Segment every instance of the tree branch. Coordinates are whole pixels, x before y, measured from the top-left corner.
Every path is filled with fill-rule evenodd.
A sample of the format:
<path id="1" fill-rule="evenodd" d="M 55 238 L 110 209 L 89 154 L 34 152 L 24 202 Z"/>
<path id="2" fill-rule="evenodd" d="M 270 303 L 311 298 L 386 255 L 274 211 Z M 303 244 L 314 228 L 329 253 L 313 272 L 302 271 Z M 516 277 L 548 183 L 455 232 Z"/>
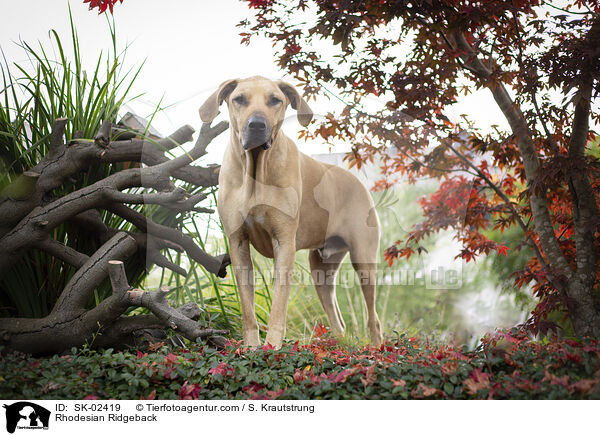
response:
<path id="1" fill-rule="evenodd" d="M 113 292 L 119 295 L 125 293 L 125 297 L 130 305 L 135 306 L 148 308 L 153 314 L 171 328 L 182 334 L 183 336 L 192 341 L 214 335 L 227 334 L 229 331 L 210 329 L 202 329 L 199 324 L 170 306 L 166 300 L 166 296 L 171 289 L 163 286 L 159 291 L 153 292 L 145 291 L 137 289 L 129 290 L 124 268 L 122 262 L 112 261 L 109 264 L 109 272 L 113 286 Z"/>
<path id="2" fill-rule="evenodd" d="M 140 232 L 127 232 L 131 237 L 135 239 L 139 252 L 146 256 L 146 261 L 171 270 L 186 277 L 187 271 L 179 266 L 171 262 L 159 252 L 163 249 L 170 249 L 179 252 L 185 251 L 181 246 L 166 240 Z M 106 241 L 119 232 L 119 230 L 106 226 L 99 215 L 96 210 L 88 210 L 74 217 L 70 221 L 75 225 L 93 233 L 101 244 L 105 243 Z"/>
<path id="3" fill-rule="evenodd" d="M 49 149 L 51 154 L 59 152 L 59 151 L 64 145 L 63 137 L 65 132 L 65 128 L 68 121 L 68 118 L 59 118 L 55 120 L 51 134 L 49 144 Z"/>
<path id="4" fill-rule="evenodd" d="M 170 241 L 184 248 L 188 255 L 197 262 L 204 266 L 210 272 L 220 277 L 225 277 L 226 273 L 225 267 L 230 263 L 228 254 L 216 257 L 210 256 L 197 246 L 191 237 L 182 233 L 175 229 L 158 224 L 153 221 L 149 218 L 121 204 L 115 204 L 109 205 L 108 210 L 120 216 L 133 224 L 138 228 L 147 233 Z"/>
<path id="5" fill-rule="evenodd" d="M 545 133 L 547 141 L 556 157 L 559 153 L 558 147 L 553 136 L 550 132 L 545 119 L 542 114 L 538 104 L 535 89 L 531 89 L 529 94 L 535 111 L 536 111 L 537 117 Z M 517 40 L 517 46 L 518 50 L 517 61 L 522 72 L 525 73 L 525 66 L 523 60 L 523 52 L 522 39 L 517 11 L 513 1 L 512 12 Z"/>
<path id="6" fill-rule="evenodd" d="M 89 256 L 55 240 L 48 236 L 35 244 L 36 247 L 56 258 L 76 268 L 80 268 L 89 260 Z"/>
<path id="7" fill-rule="evenodd" d="M 114 236 L 95 252 L 82 267 L 78 269 L 62 292 L 52 311 L 55 314 L 84 310 L 94 290 L 108 274 L 107 263 L 109 259 L 117 259 L 122 260 L 131 256 L 135 251 L 137 247 L 134 239 L 124 232 L 120 232 Z"/>
<path id="8" fill-rule="evenodd" d="M 222 121 L 213 127 L 211 127 L 210 123 L 203 123 L 198 138 L 194 147 L 190 152 L 168 161 L 160 164 L 153 167 L 170 174 L 174 171 L 190 164 L 206 153 L 206 148 L 211 141 L 227 129 L 229 125 L 227 121 Z"/>
<path id="9" fill-rule="evenodd" d="M 463 162 L 477 173 L 477 176 L 483 180 L 504 202 L 509 208 L 512 214 L 515 218 L 519 226 L 523 231 L 525 235 L 525 238 L 528 244 L 533 250 L 542 268 L 547 269 L 548 265 L 536 243 L 528 236 L 529 230 L 528 226 L 524 222 L 511 201 L 501 189 L 475 165 L 461 153 L 453 147 L 449 141 L 447 141 L 448 148 L 458 156 Z"/>
<path id="10" fill-rule="evenodd" d="M 69 182 L 74 175 L 86 170 L 95 162 L 115 163 L 120 162 L 142 162 L 152 166 L 171 161 L 162 154 L 164 150 L 168 150 L 192 139 L 193 128 L 185 125 L 168 137 L 157 141 L 134 140 L 110 142 L 106 148 L 94 142 L 77 140 L 71 141 L 67 147 L 57 145 L 58 141 L 62 141 L 65 119 L 58 120 L 53 131 L 51 151 L 41 161 L 13 183 L 5 188 L 0 195 L 0 237 L 5 234 L 36 207 L 43 205 L 45 196 L 65 182 Z M 184 166 L 175 169 L 171 175 L 182 180 L 200 186 L 214 186 L 217 182 L 217 170 L 213 167 Z M 199 139 L 205 141 L 199 151 L 198 157 L 205 153 L 206 146 L 215 136 L 200 135 Z M 99 132 L 97 142 L 104 144 L 107 132 Z"/>
<path id="11" fill-rule="evenodd" d="M 108 120 L 104 120 L 99 130 L 94 137 L 94 143 L 98 146 L 103 148 L 107 148 L 110 142 L 111 126 L 111 122 Z"/>
<path id="12" fill-rule="evenodd" d="M 117 348 L 121 346 L 133 346 L 137 345 L 136 338 L 142 335 L 144 331 L 153 330 L 164 330 L 165 326 L 163 322 L 154 315 L 149 314 L 147 315 L 136 315 L 130 316 L 122 315 L 100 332 L 94 339 L 92 345 L 98 347 L 108 347 Z"/>
<path id="13" fill-rule="evenodd" d="M 199 318 L 200 310 L 195 304 L 187 304 L 177 309 L 172 308 L 165 299 L 167 290 L 149 292 L 136 289 L 132 290 L 127 281 L 122 261 L 106 261 L 113 254 L 119 254 L 116 247 L 112 252 L 108 251 L 92 268 L 109 274 L 113 288 L 113 294 L 89 311 L 78 307 L 76 299 L 80 297 L 77 293 L 76 284 L 82 282 L 75 275 L 69 283 L 72 289 L 61 310 L 53 310 L 48 316 L 39 319 L 21 318 L 0 318 L 0 344 L 6 345 L 11 349 L 34 354 L 43 354 L 60 352 L 89 341 L 96 345 L 114 346 L 117 339 L 120 344 L 130 342 L 132 333 L 138 330 L 169 327 L 174 329 L 190 340 L 215 336 L 214 341 L 219 342 L 218 335 L 229 333 L 225 330 L 203 329 L 194 319 Z M 132 306 L 147 307 L 155 315 L 122 316 L 126 309 Z M 131 252 L 134 246 L 130 238 L 118 243 L 121 250 L 127 249 Z"/>
<path id="14" fill-rule="evenodd" d="M 0 273 L 7 270 L 30 248 L 47 237 L 48 232 L 63 222 L 87 210 L 104 207 L 109 208 L 112 202 L 111 193 L 132 187 L 151 186 L 157 189 L 165 188 L 174 189 L 174 185 L 170 182 L 169 175 L 174 171 L 188 164 L 203 154 L 208 143 L 227 128 L 228 124 L 223 122 L 214 127 L 204 123 L 195 147 L 190 153 L 153 167 L 132 168 L 118 172 L 93 184 L 66 195 L 45 206 L 36 208 L 24 218 L 10 231 L 0 239 L 0 244 L 11 255 L 0 257 Z M 211 272 L 224 277 L 226 273 L 223 259 L 210 256 L 194 244 L 191 238 L 183 236 L 178 230 L 160 226 L 161 232 L 168 228 L 169 239 L 189 250 L 190 255 Z M 152 223 L 151 230 L 156 229 L 156 224 Z M 185 241 L 186 247 L 178 241 Z M 154 233 L 158 238 L 163 235 Z"/>
<path id="15" fill-rule="evenodd" d="M 172 191 L 155 193 L 145 193 L 141 194 L 127 193 L 122 192 L 115 189 L 108 189 L 105 194 L 110 200 L 117 203 L 138 204 L 158 204 L 179 211 L 190 211 L 200 209 L 194 207 L 196 204 L 206 198 L 206 194 L 200 193 L 193 195 L 188 195 L 184 188 L 176 187 Z M 202 209 L 206 211 L 210 211 L 210 209 Z"/>

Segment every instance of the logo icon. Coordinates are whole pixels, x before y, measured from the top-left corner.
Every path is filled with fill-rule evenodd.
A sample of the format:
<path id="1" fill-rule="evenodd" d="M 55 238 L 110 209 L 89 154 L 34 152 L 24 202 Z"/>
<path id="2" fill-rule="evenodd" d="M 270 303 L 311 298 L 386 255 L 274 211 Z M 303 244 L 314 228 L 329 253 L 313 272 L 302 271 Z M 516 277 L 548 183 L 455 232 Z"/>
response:
<path id="1" fill-rule="evenodd" d="M 49 421 L 51 412 L 43 407 L 31 402 L 22 401 L 8 405 L 4 405 L 6 417 L 6 428 L 9 433 L 14 433 L 16 428 L 23 429 L 48 429 Z"/>

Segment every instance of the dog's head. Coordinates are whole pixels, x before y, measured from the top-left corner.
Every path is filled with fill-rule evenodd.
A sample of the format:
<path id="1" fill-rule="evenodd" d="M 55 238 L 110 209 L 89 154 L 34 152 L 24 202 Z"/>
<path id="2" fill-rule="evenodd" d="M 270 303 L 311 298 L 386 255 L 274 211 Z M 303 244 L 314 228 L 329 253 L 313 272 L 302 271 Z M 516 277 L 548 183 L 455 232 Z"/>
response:
<path id="1" fill-rule="evenodd" d="M 219 112 L 219 107 L 224 101 L 227 103 L 230 116 L 230 128 L 234 129 L 244 150 L 250 150 L 261 146 L 265 149 L 269 148 L 273 142 L 283 122 L 287 106 L 291 105 L 293 109 L 297 110 L 297 118 L 301 125 L 307 126 L 311 120 L 313 114 L 310 108 L 292 85 L 282 81 L 274 81 L 261 77 L 253 77 L 246 79 L 234 79 L 224 82 L 206 101 L 199 109 L 200 116 L 203 122 L 211 122 Z"/>

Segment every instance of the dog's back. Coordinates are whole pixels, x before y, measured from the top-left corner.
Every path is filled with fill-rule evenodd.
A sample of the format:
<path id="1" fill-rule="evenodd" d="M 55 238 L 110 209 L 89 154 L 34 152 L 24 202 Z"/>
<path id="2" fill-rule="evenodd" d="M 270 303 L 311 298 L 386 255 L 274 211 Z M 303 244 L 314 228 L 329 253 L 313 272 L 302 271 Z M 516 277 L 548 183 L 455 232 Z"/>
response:
<path id="1" fill-rule="evenodd" d="M 349 171 L 340 167 L 319 161 L 300 152 L 303 188 L 299 227 L 299 234 L 311 236 L 298 245 L 298 249 L 305 248 L 321 248 L 325 240 L 334 236 L 341 237 L 350 248 L 355 243 L 358 236 L 361 240 L 368 233 L 372 239 L 379 240 L 379 223 L 372 198 L 367 189 L 357 177 Z"/>

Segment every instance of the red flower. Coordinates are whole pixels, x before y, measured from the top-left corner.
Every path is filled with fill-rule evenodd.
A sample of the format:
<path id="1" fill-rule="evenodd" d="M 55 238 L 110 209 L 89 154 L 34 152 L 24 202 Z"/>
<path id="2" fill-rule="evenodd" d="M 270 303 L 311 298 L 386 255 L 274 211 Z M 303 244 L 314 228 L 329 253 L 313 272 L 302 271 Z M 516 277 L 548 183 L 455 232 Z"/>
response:
<path id="1" fill-rule="evenodd" d="M 107 8 L 110 10 L 111 14 L 113 13 L 113 8 L 115 4 L 119 1 L 122 3 L 123 0 L 84 0 L 84 3 L 89 3 L 89 9 L 91 10 L 95 8 L 98 8 L 100 14 L 105 12 Z"/>

